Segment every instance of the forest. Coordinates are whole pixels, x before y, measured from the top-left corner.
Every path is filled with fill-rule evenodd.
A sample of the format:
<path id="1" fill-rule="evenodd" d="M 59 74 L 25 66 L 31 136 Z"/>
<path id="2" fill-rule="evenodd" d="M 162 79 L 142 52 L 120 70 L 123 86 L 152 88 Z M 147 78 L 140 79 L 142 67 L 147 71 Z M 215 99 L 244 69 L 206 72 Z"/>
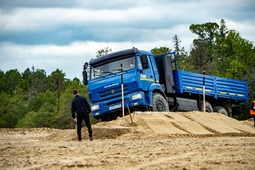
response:
<path id="1" fill-rule="evenodd" d="M 5 72 L 0 69 L 0 128 L 33 128 L 44 127 L 65 129 L 75 127 L 70 112 L 71 102 L 74 97 L 72 93 L 73 89 L 78 89 L 80 94 L 88 98 L 88 89 L 77 77 L 72 80 L 67 79 L 65 73 L 61 70 L 57 69 L 48 76 L 45 70 L 32 67 L 22 72 L 16 69 L 9 70 Z M 249 92 L 249 100 L 255 97 L 255 47 L 252 42 L 241 37 L 237 30 L 228 29 L 223 19 L 220 24 L 209 22 L 201 24 L 192 24 L 189 29 L 193 33 L 198 36 L 193 41 L 192 48 L 189 54 L 181 45 L 181 41 L 176 34 L 172 39 L 174 46 L 174 50 L 167 47 L 156 47 L 150 50 L 155 55 L 175 51 L 178 63 L 178 69 L 192 72 L 201 73 L 204 66 L 206 69 L 206 74 L 209 75 L 240 80 L 248 82 Z M 249 104 L 243 103 L 239 106 L 241 109 L 239 115 L 235 116 L 236 119 L 245 119 L 249 118 Z M 108 47 L 99 51 L 94 55 L 99 57 L 112 51 Z M 96 120 L 91 117 L 91 124 L 96 123 Z"/>

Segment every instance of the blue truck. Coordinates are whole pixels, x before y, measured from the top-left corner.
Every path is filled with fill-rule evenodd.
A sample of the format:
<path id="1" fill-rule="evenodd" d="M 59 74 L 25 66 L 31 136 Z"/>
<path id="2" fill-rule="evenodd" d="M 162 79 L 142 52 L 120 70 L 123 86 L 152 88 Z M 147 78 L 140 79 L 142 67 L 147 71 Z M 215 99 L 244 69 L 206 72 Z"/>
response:
<path id="1" fill-rule="evenodd" d="M 124 107 L 126 110 L 128 106 L 131 111 L 155 111 L 159 112 L 180 111 L 190 111 L 197 110 L 204 111 L 203 102 L 203 75 L 184 71 L 178 70 L 176 56 L 174 52 L 156 56 L 148 51 L 139 50 L 133 46 L 133 48 L 116 52 L 102 56 L 92 60 L 84 65 L 83 72 L 84 84 L 88 85 L 89 95 L 89 99 L 92 104 L 91 107 L 93 117 L 102 120 L 112 120 L 122 115 L 122 88 L 124 95 Z M 248 82 L 205 75 L 205 108 L 207 112 L 216 112 L 224 114 L 228 116 L 232 116 L 232 105 L 237 103 L 244 102 L 248 103 Z M 121 65 L 123 70 L 121 73 Z"/>

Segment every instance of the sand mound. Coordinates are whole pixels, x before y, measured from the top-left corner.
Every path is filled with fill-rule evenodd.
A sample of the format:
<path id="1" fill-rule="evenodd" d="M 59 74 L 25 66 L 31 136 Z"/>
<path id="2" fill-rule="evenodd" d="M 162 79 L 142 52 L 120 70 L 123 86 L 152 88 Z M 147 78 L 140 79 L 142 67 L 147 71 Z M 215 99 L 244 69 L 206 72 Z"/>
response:
<path id="1" fill-rule="evenodd" d="M 92 126 L 94 139 L 140 139 L 155 138 L 159 139 L 181 137 L 200 137 L 223 136 L 255 136 L 255 128 L 250 125 L 252 122 L 251 120 L 247 121 L 239 121 L 237 120 L 218 113 L 206 113 L 195 111 L 191 112 L 155 112 L 133 113 L 132 116 L 133 120 L 133 124 L 132 124 L 130 116 L 128 115 L 124 117 L 119 117 L 115 120 L 107 122 L 100 122 Z M 59 140 L 72 141 L 77 140 L 76 130 L 72 129 L 68 130 L 55 130 L 51 131 L 49 136 L 45 137 L 45 140 L 57 141 Z M 85 126 L 82 130 L 82 138 L 87 140 L 88 136 L 87 128 Z"/>
<path id="2" fill-rule="evenodd" d="M 242 121 L 242 124 L 247 125 L 253 128 L 254 128 L 254 122 L 253 118 L 252 118 Z"/>
<path id="3" fill-rule="evenodd" d="M 175 137 L 181 137 L 194 136 L 198 137 L 217 136 L 255 136 L 255 128 L 252 127 L 241 121 L 231 118 L 219 113 L 206 113 L 195 111 L 192 112 L 168 113 L 164 113 L 154 112 L 150 114 L 133 114 L 134 118 L 135 126 L 136 130 L 144 137 L 154 137 L 158 138 L 166 136 Z"/>

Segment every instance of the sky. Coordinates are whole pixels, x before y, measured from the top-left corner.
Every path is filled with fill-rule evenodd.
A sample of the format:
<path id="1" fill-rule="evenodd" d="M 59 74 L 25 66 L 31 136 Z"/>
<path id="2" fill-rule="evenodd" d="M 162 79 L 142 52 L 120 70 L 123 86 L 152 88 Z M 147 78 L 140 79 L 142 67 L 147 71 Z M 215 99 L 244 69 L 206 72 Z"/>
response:
<path id="1" fill-rule="evenodd" d="M 227 28 L 238 31 L 242 37 L 250 41 L 255 42 L 255 0 L 107 0 L 109 1 L 101 0 L 0 0 L 0 70 L 5 72 L 12 69 L 18 69 L 22 74 L 27 68 L 44 69 L 48 76 L 57 69 L 61 69 L 68 79 L 72 79 L 76 77 L 82 80 L 82 71 L 84 63 L 89 61 L 96 56 L 97 51 L 107 47 L 111 48 L 113 52 L 130 48 L 135 47 L 139 49 L 149 51 L 156 47 L 167 47 L 174 50 L 173 39 L 174 35 L 177 35 L 181 41 L 180 45 L 189 52 L 191 50 L 192 40 L 198 37 L 189 30 L 190 25 L 195 24 L 200 24 L 208 22 L 215 22 L 220 24 L 221 18 L 225 20 Z"/>

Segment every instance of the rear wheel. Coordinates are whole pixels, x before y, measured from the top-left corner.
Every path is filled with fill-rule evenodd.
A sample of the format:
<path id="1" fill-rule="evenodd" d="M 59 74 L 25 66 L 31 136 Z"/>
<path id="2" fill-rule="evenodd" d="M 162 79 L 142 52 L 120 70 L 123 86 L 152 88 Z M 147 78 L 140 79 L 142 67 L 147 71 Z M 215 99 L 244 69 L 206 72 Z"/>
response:
<path id="1" fill-rule="evenodd" d="M 225 108 L 221 106 L 217 106 L 215 107 L 214 108 L 214 112 L 220 113 L 225 115 L 228 116 L 228 114 Z"/>
<path id="2" fill-rule="evenodd" d="M 152 97 L 152 110 L 158 112 L 169 112 L 169 107 L 165 99 L 162 95 L 158 93 L 154 93 Z"/>
<path id="3" fill-rule="evenodd" d="M 205 112 L 209 112 L 209 113 L 213 112 L 213 109 L 210 103 L 206 101 L 205 102 Z M 204 112 L 204 110 L 203 101 L 201 104 L 201 111 Z"/>

